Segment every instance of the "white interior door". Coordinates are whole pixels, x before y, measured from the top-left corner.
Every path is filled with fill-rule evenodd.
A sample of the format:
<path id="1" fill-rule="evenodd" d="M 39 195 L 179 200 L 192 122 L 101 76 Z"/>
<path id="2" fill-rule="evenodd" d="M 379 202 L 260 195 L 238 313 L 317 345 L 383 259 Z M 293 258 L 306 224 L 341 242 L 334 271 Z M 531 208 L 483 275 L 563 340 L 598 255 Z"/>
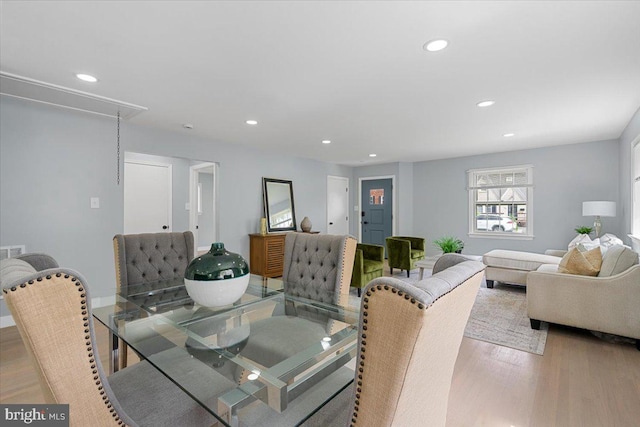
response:
<path id="1" fill-rule="evenodd" d="M 171 165 L 131 162 L 124 162 L 124 234 L 129 234 L 167 232 L 171 231 L 172 226 L 171 213 Z"/>
<path id="2" fill-rule="evenodd" d="M 327 234 L 345 235 L 349 233 L 349 179 L 345 177 L 329 176 L 327 178 Z"/>

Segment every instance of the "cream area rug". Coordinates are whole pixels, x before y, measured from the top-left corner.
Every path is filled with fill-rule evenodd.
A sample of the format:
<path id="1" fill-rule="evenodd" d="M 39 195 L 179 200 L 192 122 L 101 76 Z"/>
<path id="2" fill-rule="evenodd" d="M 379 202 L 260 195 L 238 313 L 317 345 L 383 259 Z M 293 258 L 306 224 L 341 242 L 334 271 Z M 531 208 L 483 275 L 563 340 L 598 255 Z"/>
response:
<path id="1" fill-rule="evenodd" d="M 526 296 L 525 287 L 505 285 L 497 283 L 493 289 L 486 288 L 486 284 L 483 280 L 470 315 L 464 334 L 466 337 L 496 344 L 539 355 L 543 355 L 549 329 L 547 322 L 541 322 L 541 330 L 532 329 L 527 315 Z M 405 272 L 394 271 L 393 277 L 411 283 L 418 282 L 418 270 L 414 270 L 408 279 Z M 353 288 L 351 292 L 353 298 L 357 299 L 357 294 Z M 425 279 L 430 275 L 430 271 L 425 270 L 424 275 Z"/>

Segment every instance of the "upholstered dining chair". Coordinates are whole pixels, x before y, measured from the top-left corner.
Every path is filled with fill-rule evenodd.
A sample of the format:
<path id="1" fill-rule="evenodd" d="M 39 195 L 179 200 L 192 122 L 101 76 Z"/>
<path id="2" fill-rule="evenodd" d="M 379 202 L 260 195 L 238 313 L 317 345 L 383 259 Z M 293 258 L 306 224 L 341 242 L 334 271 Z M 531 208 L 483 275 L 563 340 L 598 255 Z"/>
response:
<path id="1" fill-rule="evenodd" d="M 351 281 L 351 287 L 357 288 L 358 292 L 358 296 L 361 296 L 361 290 L 372 280 L 378 277 L 382 277 L 384 273 L 384 247 L 380 245 L 357 243 L 352 276 Z"/>
<path id="2" fill-rule="evenodd" d="M 334 235 L 299 233 L 288 233 L 285 242 L 283 279 L 286 292 L 294 296 L 299 296 L 324 302 L 338 303 L 342 296 L 348 295 L 349 291 L 357 242 L 354 237 L 347 235 Z"/>
<path id="3" fill-rule="evenodd" d="M 484 273 L 485 265 L 460 256 L 441 263 L 441 268 L 448 267 L 413 285 L 390 277 L 377 278 L 366 286 L 361 303 L 361 317 L 359 330 L 357 363 L 353 390 L 347 389 L 308 420 L 305 426 L 416 426 L 445 427 L 449 394 L 454 368 L 465 327 Z"/>
<path id="4" fill-rule="evenodd" d="M 133 234 L 125 235 L 117 234 L 113 239 L 117 292 L 122 295 L 130 297 L 135 295 L 136 302 L 141 305 L 155 303 L 160 299 L 171 300 L 188 299 L 183 281 L 186 268 L 194 256 L 194 237 L 191 231 L 182 232 Z M 127 366 L 127 346 L 122 340 L 119 345 L 122 350 L 120 359 L 121 367 Z"/>
<path id="5" fill-rule="evenodd" d="M 147 362 L 139 362 L 107 378 L 102 368 L 97 349 L 91 310 L 89 290 L 85 279 L 76 271 L 62 268 L 51 268 L 31 274 L 3 289 L 3 294 L 31 360 L 37 372 L 46 403 L 60 403 L 69 404 L 71 426 L 114 426 L 118 425 L 141 426 L 187 426 L 213 425 L 215 418 Z"/>
<path id="6" fill-rule="evenodd" d="M 356 239 L 348 235 L 326 235 L 290 232 L 285 239 L 285 254 L 283 278 L 285 293 L 293 297 L 300 297 L 324 303 L 347 306 L 352 271 L 356 247 Z M 282 311 L 274 312 L 274 316 L 250 324 L 252 331 L 264 331 L 251 337 L 242 352 L 265 366 L 270 366 L 279 362 L 327 336 L 337 332 L 348 324 L 330 319 L 323 310 L 312 307 L 296 307 L 287 303 Z M 307 318 L 312 322 L 300 322 L 292 327 L 292 320 L 287 318 L 286 314 L 291 314 L 291 310 L 296 310 L 298 316 Z M 293 328 L 289 334 L 286 342 L 280 342 L 282 334 L 269 335 L 268 330 L 282 330 L 286 328 Z"/>
<path id="7" fill-rule="evenodd" d="M 387 249 L 388 262 L 390 269 L 390 273 L 393 274 L 393 268 L 397 268 L 407 271 L 407 277 L 410 277 L 410 270 L 414 269 L 415 262 L 424 259 L 425 255 L 425 238 L 402 236 L 393 236 L 385 238 Z"/>

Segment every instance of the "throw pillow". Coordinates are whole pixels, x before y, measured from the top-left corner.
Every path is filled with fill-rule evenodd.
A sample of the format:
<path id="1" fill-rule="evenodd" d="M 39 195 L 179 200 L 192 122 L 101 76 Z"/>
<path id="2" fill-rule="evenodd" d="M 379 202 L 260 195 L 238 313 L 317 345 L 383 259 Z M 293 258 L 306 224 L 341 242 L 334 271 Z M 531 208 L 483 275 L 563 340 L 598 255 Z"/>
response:
<path id="1" fill-rule="evenodd" d="M 569 243 L 568 248 L 569 252 L 570 251 L 575 248 L 578 244 L 582 243 L 583 244 L 588 244 L 592 243 L 592 241 L 588 234 L 579 234 Z"/>
<path id="2" fill-rule="evenodd" d="M 5 287 L 12 283 L 30 275 L 36 272 L 35 268 L 30 264 L 20 259 L 14 258 L 11 258 L 0 261 L 0 287 Z"/>
<path id="3" fill-rule="evenodd" d="M 621 245 L 615 245 L 608 249 L 604 257 L 599 277 L 609 277 L 623 272 L 639 262 L 637 253 L 625 246 Z"/>
<path id="4" fill-rule="evenodd" d="M 600 271 L 602 260 L 602 255 L 599 247 L 588 251 L 582 252 L 576 247 L 570 251 L 563 257 L 558 266 L 558 272 L 562 273 L 571 274 L 591 276 L 597 276 Z"/>

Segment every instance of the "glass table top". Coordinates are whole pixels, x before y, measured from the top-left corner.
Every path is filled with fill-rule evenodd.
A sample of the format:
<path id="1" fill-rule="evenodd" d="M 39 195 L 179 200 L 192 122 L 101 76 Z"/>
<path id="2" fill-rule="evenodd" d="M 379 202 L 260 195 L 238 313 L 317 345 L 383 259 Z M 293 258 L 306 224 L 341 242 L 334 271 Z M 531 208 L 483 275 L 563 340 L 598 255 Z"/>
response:
<path id="1" fill-rule="evenodd" d="M 229 425 L 261 423 L 269 416 L 282 425 L 295 425 L 353 380 L 353 368 L 344 367 L 356 354 L 359 307 L 348 306 L 345 295 L 336 295 L 328 304 L 285 292 L 282 281 L 252 275 L 247 291 L 235 304 L 217 308 L 206 308 L 193 303 L 181 286 L 153 289 L 148 287 L 128 297 L 118 296 L 116 305 L 94 309 L 93 316 L 212 413 Z"/>

